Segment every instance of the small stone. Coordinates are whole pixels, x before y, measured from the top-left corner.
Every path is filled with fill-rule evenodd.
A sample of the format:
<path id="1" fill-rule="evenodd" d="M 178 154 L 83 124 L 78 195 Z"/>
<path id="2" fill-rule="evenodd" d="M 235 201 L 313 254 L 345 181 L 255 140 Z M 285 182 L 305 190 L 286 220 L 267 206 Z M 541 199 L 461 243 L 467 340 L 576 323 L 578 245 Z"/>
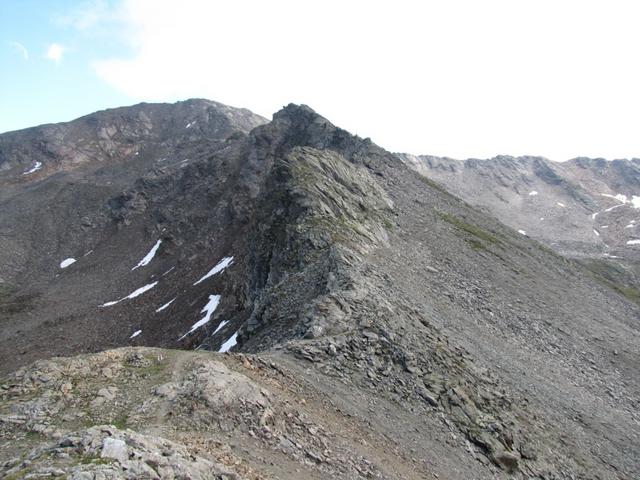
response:
<path id="1" fill-rule="evenodd" d="M 52 467 L 47 467 L 49 468 L 44 468 L 37 471 L 37 477 L 59 477 L 65 475 L 65 471 L 61 469 Z"/>
<path id="2" fill-rule="evenodd" d="M 70 447 L 74 446 L 75 442 L 73 441 L 75 440 L 70 437 L 63 439 L 59 444 L 60 447 Z"/>
<path id="3" fill-rule="evenodd" d="M 422 374 L 422 370 L 418 367 L 413 365 L 406 365 L 405 368 L 407 372 L 413 374 L 417 375 L 421 375 Z"/>
<path id="4" fill-rule="evenodd" d="M 493 459 L 496 464 L 503 469 L 509 472 L 513 472 L 518 468 L 519 456 L 514 453 L 506 451 L 502 451 L 494 454 Z"/>
<path id="5" fill-rule="evenodd" d="M 418 393 L 424 400 L 432 406 L 436 407 L 438 403 L 434 396 L 425 388 L 421 388 Z"/>
<path id="6" fill-rule="evenodd" d="M 537 460 L 537 454 L 532 444 L 528 443 L 523 443 L 520 447 L 520 453 L 522 457 L 522 458 L 532 460 Z"/>
<path id="7" fill-rule="evenodd" d="M 308 450 L 305 452 L 307 456 L 308 457 L 316 463 L 321 463 L 323 462 L 323 458 L 314 452 L 309 450 Z"/>
<path id="8" fill-rule="evenodd" d="M 128 456 L 126 444 L 123 440 L 109 437 L 104 439 L 101 454 L 101 458 L 111 458 L 119 461 L 124 462 L 128 460 Z"/>
<path id="9" fill-rule="evenodd" d="M 269 424 L 273 424 L 274 414 L 272 410 L 267 408 L 263 412 L 259 421 L 259 426 L 264 426 Z"/>
<path id="10" fill-rule="evenodd" d="M 319 325 L 312 325 L 307 331 L 304 336 L 304 338 L 308 339 L 312 339 L 317 338 L 323 335 L 324 331 L 323 327 Z"/>
<path id="11" fill-rule="evenodd" d="M 169 383 L 161 385 L 154 390 L 154 394 L 172 400 L 177 396 L 177 392 L 174 384 Z"/>
<path id="12" fill-rule="evenodd" d="M 366 331 L 363 332 L 363 336 L 369 340 L 370 342 L 374 343 L 379 341 L 379 336 L 374 332 L 366 330 Z"/>

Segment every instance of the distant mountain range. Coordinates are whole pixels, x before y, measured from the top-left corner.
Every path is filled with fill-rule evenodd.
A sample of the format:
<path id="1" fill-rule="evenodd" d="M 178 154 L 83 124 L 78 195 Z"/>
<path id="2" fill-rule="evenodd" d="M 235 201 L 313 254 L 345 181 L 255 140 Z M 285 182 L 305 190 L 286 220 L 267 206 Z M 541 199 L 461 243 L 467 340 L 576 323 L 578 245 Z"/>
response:
<path id="1" fill-rule="evenodd" d="M 631 295 L 639 297 L 640 273 L 640 159 L 607 161 L 603 159 L 578 158 L 562 163 L 552 162 L 541 157 L 517 157 L 501 156 L 484 160 L 471 159 L 463 161 L 429 156 L 416 156 L 408 154 L 397 154 L 398 158 L 417 171 L 439 183 L 453 193 L 474 206 L 495 216 L 507 225 L 523 234 L 540 241 L 563 255 L 580 260 L 591 269 L 607 276 L 610 280 L 624 284 Z"/>

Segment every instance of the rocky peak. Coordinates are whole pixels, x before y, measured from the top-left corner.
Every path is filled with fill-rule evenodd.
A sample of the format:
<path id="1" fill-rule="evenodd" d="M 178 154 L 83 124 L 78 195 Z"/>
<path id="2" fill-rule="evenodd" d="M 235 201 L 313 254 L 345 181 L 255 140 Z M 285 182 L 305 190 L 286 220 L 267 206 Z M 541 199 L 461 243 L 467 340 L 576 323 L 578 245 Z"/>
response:
<path id="1" fill-rule="evenodd" d="M 140 160 L 134 157 L 145 154 L 168 155 L 184 143 L 205 138 L 210 142 L 221 141 L 237 133 L 246 134 L 258 125 L 265 124 L 267 120 L 245 109 L 238 109 L 207 100 L 194 99 L 172 104 L 143 103 L 132 106 L 99 111 L 66 123 L 45 125 L 0 135 L 0 182 L 26 182 L 47 176 L 61 170 L 72 170 L 79 167 L 95 166 L 101 163 Z"/>

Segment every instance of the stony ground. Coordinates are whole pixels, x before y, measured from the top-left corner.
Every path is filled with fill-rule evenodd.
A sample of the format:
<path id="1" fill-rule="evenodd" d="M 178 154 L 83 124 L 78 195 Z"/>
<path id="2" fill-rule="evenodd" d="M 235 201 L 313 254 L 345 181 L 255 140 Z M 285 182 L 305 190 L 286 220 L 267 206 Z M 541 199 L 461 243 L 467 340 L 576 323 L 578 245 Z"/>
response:
<path id="1" fill-rule="evenodd" d="M 92 355 L 38 362 L 9 376 L 2 382 L 0 465 L 3 478 L 63 477 L 76 479 L 103 478 L 239 478 L 256 479 L 279 478 L 433 478 L 426 466 L 418 463 L 411 451 L 402 452 L 400 445 L 371 428 L 362 411 L 356 415 L 335 404 L 328 393 L 293 374 L 285 362 L 242 355 L 224 355 L 144 348 L 125 348 Z"/>

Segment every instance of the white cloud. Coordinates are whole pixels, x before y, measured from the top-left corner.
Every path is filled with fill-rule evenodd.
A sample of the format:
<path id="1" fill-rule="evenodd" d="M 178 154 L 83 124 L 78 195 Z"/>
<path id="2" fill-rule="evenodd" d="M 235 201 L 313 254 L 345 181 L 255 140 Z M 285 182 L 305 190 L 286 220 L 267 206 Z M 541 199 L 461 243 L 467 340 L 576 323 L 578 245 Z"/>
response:
<path id="1" fill-rule="evenodd" d="M 74 9 L 61 14 L 54 15 L 53 22 L 58 25 L 64 27 L 72 27 L 77 30 L 85 32 L 93 29 L 100 28 L 106 24 L 113 21 L 121 20 L 117 5 L 107 0 L 90 0 L 78 4 Z"/>
<path id="2" fill-rule="evenodd" d="M 12 41 L 8 43 L 14 48 L 16 52 L 20 54 L 26 62 L 29 58 L 29 53 L 27 49 L 22 43 L 16 41 Z"/>
<path id="3" fill-rule="evenodd" d="M 61 45 L 57 43 L 51 43 L 47 48 L 45 55 L 45 58 L 52 61 L 57 64 L 59 64 L 63 57 L 64 51 L 65 53 L 65 48 Z"/>
<path id="4" fill-rule="evenodd" d="M 100 21 L 101 15 L 105 13 L 107 6 L 103 1 L 98 0 L 91 2 L 86 2 L 80 5 L 74 10 L 64 15 L 59 15 L 54 18 L 55 22 L 65 26 L 71 26 L 79 30 L 86 30 L 95 26 Z"/>
<path id="5" fill-rule="evenodd" d="M 463 157 L 500 154 L 539 154 L 560 160 L 580 155 L 616 157 L 640 156 L 640 64 L 636 61 L 640 32 L 636 24 L 640 6 L 636 1 L 617 0 L 613 3 L 590 0 L 515 2 L 511 0 L 452 0 L 447 2 L 398 0 L 394 2 L 325 0 L 321 2 L 239 0 L 232 2 L 183 0 L 178 4 L 153 0 L 124 0 L 113 8 L 122 16 L 121 34 L 131 47 L 132 55 L 97 60 L 93 68 L 102 79 L 134 100 L 167 101 L 199 96 L 250 109 L 267 116 L 288 102 L 306 103 L 337 124 L 393 150 Z"/>

